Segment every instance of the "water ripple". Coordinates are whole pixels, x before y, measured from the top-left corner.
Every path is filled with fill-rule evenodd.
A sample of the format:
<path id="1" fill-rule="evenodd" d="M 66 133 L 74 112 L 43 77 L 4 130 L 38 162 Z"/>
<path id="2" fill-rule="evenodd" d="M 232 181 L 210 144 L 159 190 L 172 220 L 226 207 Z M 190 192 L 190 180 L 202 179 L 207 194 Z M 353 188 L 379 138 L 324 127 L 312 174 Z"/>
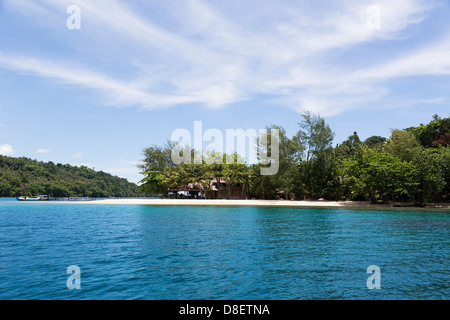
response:
<path id="1" fill-rule="evenodd" d="M 262 299 L 447 299 L 449 292 L 449 239 L 450 215 L 441 212 L 401 211 L 379 211 L 335 209 L 174 207 L 70 205 L 62 204 L 30 204 L 0 202 L 0 299 Z M 369 290 L 365 284 L 370 275 L 365 272 L 369 265 L 378 265 L 381 269 L 381 290 Z M 81 290 L 69 290 L 65 284 L 69 275 L 65 271 L 72 264 L 81 268 Z"/>

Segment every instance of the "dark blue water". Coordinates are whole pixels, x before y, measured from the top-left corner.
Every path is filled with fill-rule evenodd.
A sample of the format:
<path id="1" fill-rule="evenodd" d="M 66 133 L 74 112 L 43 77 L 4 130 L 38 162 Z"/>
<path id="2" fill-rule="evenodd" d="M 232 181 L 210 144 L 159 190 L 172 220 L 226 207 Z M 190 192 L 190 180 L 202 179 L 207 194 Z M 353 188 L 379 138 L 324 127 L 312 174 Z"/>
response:
<path id="1" fill-rule="evenodd" d="M 443 211 L 377 211 L 346 209 L 319 209 L 227 207 L 161 207 L 130 205 L 84 205 L 72 203 L 22 203 L 11 200 L 0 200 L 0 299 L 236 299 L 448 299 L 450 291 L 450 261 L 449 246 L 450 214 Z M 81 273 L 81 289 L 68 290 L 66 269 L 72 265 L 79 266 Z M 366 283 L 369 276 L 366 269 L 373 264 L 380 267 L 381 288 L 369 290 Z"/>

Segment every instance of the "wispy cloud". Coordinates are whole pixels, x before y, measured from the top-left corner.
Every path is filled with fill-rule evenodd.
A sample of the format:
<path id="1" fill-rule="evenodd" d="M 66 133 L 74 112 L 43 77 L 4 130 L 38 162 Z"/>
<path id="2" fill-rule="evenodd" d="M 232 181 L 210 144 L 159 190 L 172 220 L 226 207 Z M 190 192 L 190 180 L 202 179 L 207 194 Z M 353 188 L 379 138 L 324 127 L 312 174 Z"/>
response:
<path id="1" fill-rule="evenodd" d="M 102 74 L 80 68 L 71 68 L 64 65 L 59 65 L 53 62 L 22 56 L 8 56 L 0 54 L 0 67 L 24 73 L 52 79 L 58 80 L 64 83 L 78 85 L 85 87 L 100 90 L 108 96 L 106 103 L 120 106 L 139 105 L 150 108 L 160 105 L 171 105 L 183 102 L 189 102 L 186 99 L 173 96 L 167 96 L 150 94 L 129 84 L 126 84 Z"/>
<path id="2" fill-rule="evenodd" d="M 427 47 L 423 49 L 418 49 L 403 56 L 394 58 L 393 60 L 387 62 L 372 66 L 368 68 L 356 71 L 353 75 L 356 79 L 360 80 L 364 79 L 371 80 L 383 80 L 391 78 L 412 76 L 429 75 L 450 75 L 450 33 L 444 37 L 439 42 Z"/>
<path id="3" fill-rule="evenodd" d="M 95 1 L 79 0 L 83 22 L 83 37 L 78 50 L 98 50 L 89 61 L 69 61 L 19 55 L 0 53 L 0 67 L 73 85 L 86 87 L 101 92 L 105 104 L 120 106 L 137 106 L 148 109 L 193 103 L 200 103 L 210 108 L 217 108 L 243 100 L 251 100 L 260 95 L 268 96 L 274 103 L 300 112 L 307 109 L 326 115 L 337 114 L 386 97 L 392 92 L 383 82 L 395 77 L 448 74 L 450 69 L 448 38 L 436 39 L 434 44 L 424 49 L 413 51 L 399 47 L 395 55 L 384 60 L 374 55 L 366 59 L 356 57 L 352 50 L 361 46 L 410 38 L 409 28 L 426 20 L 428 15 L 439 3 L 419 0 L 334 1 L 317 12 L 307 1 L 248 1 L 244 2 L 170 1 L 148 5 L 147 10 L 138 10 L 135 3 L 101 0 Z M 58 14 L 74 1 L 44 0 L 39 3 L 13 0 L 5 2 L 10 9 L 32 17 L 29 13 L 36 9 L 48 24 L 55 26 L 63 20 Z M 367 27 L 368 9 L 371 4 L 380 8 L 380 30 L 372 30 Z M 112 65 L 107 69 L 99 67 L 104 56 L 108 56 Z M 110 51 L 112 47 L 120 53 L 120 60 Z M 156 9 L 165 17 L 164 21 L 151 9 Z M 113 67 L 116 62 L 121 65 L 121 69 Z M 352 61 L 359 59 L 358 64 L 346 62 Z M 61 34 L 61 26 L 55 33 Z"/>
<path id="4" fill-rule="evenodd" d="M 83 157 L 83 153 L 75 153 L 77 154 L 73 154 L 72 157 L 72 158 L 77 159 L 79 159 Z"/>

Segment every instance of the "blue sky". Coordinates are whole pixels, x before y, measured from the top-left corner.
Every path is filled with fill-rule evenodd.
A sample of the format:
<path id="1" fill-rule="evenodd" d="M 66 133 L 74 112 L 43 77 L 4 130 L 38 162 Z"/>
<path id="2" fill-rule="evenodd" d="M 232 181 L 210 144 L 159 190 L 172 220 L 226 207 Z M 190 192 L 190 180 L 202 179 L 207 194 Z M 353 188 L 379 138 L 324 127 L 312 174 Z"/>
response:
<path id="1" fill-rule="evenodd" d="M 188 0 L 159 1 L 73 0 L 0 0 L 0 154 L 92 167 L 138 182 L 141 178 L 135 165 L 143 158 L 142 149 L 153 144 L 162 145 L 176 128 L 193 129 L 194 121 L 203 121 L 203 129 L 259 129 L 271 124 L 282 125 L 291 137 L 297 131 L 302 112 L 308 110 L 324 117 L 336 134 L 335 143 L 340 143 L 356 130 L 362 140 L 374 135 L 390 136 L 390 130 L 429 122 L 433 114 L 449 116 L 450 81 L 450 3 L 446 1 L 395 0 L 346 1 Z M 73 5 L 79 7 L 80 29 L 69 29 L 66 22 L 76 22 L 67 8 Z"/>

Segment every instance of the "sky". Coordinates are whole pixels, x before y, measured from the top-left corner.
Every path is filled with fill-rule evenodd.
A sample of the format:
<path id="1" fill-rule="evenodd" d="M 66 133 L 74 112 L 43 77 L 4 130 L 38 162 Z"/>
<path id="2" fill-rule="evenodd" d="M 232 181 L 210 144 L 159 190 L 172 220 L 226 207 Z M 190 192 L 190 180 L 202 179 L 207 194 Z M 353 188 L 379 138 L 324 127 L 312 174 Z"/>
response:
<path id="1" fill-rule="evenodd" d="M 163 145 L 175 130 L 181 128 L 194 132 L 194 121 L 201 121 L 204 130 L 213 128 L 225 133 L 226 129 L 261 129 L 273 124 L 283 126 L 290 137 L 298 131 L 302 113 L 308 111 L 323 116 L 336 135 L 334 143 L 340 143 L 356 131 L 362 140 L 374 135 L 389 137 L 392 129 L 402 129 L 431 121 L 433 115 L 450 116 L 450 1 L 442 0 L 336 0 L 332 1 L 272 0 L 133 0 L 129 1 L 107 0 L 0 0 L 0 154 L 75 165 L 83 165 L 137 182 L 142 178 L 136 165 L 143 159 L 143 148 L 153 145 Z"/>

